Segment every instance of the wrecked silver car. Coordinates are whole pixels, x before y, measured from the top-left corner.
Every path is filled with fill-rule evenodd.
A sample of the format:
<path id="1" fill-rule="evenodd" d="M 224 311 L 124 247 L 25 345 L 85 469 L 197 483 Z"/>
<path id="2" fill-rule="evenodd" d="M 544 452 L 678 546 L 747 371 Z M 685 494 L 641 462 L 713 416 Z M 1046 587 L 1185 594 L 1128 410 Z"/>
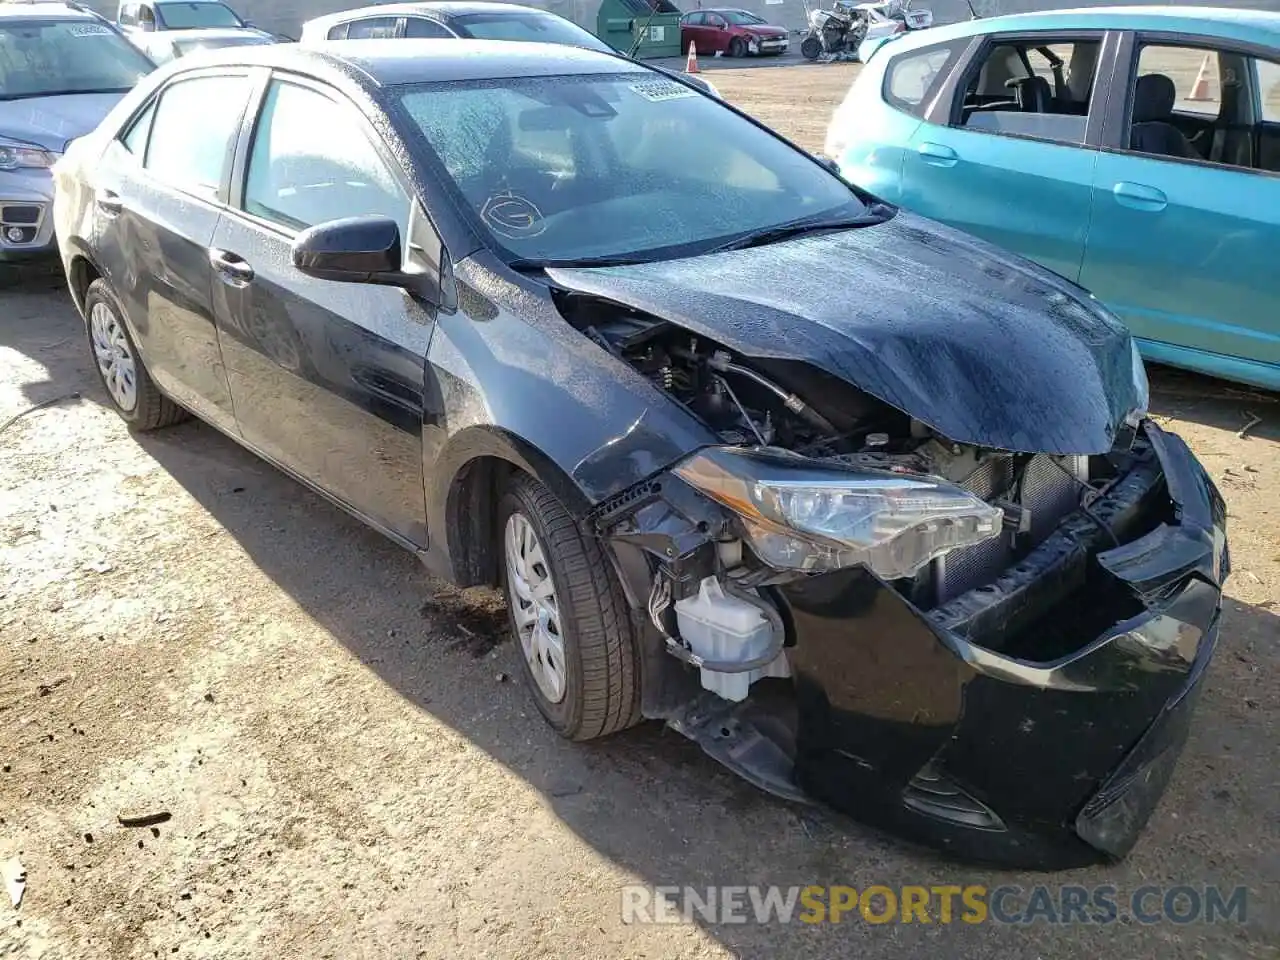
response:
<path id="1" fill-rule="evenodd" d="M 788 799 L 813 800 L 964 857 L 1053 868 L 1126 854 L 1164 791 L 1217 637 L 1221 585 L 1228 571 L 1223 501 L 1186 445 L 1148 420 L 1146 375 L 1126 329 L 1084 291 L 1029 263 L 874 199 L 741 113 L 641 64 L 593 51 L 453 40 L 230 49 L 145 83 L 59 165 L 58 237 L 100 374 L 117 409 L 138 430 L 168 425 L 190 410 L 419 554 L 431 570 L 460 584 L 504 584 L 529 692 L 552 727 L 571 739 L 597 738 L 650 718 L 666 721 L 751 782 Z M 214 180 L 218 205 L 190 203 L 190 169 Z M 201 118 L 196 146 L 179 136 L 189 116 Z"/>

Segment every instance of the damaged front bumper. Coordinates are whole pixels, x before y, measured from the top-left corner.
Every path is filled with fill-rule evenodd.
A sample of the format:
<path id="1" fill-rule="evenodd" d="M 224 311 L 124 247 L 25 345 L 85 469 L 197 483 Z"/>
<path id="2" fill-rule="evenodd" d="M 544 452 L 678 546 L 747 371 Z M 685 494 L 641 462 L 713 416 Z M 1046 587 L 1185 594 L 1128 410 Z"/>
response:
<path id="1" fill-rule="evenodd" d="M 794 580 L 772 590 L 787 627 L 792 693 L 781 708 L 769 704 L 765 690 L 736 705 L 705 693 L 650 709 L 699 743 L 707 752 L 767 790 L 796 799 L 814 798 L 866 822 L 968 859 L 1039 868 L 1061 868 L 1124 856 L 1131 849 L 1169 781 L 1218 633 L 1221 587 L 1229 568 L 1223 499 L 1182 440 L 1146 422 L 1126 472 L 1086 509 L 1068 516 L 1056 531 L 994 581 L 925 612 L 899 590 L 859 567 Z"/>

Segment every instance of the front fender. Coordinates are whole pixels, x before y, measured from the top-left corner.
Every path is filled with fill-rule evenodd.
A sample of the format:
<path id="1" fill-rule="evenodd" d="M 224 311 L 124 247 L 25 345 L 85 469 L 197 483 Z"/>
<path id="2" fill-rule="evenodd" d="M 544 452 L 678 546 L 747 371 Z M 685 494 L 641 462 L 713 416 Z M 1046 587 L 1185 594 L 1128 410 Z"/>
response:
<path id="1" fill-rule="evenodd" d="M 470 463 L 492 457 L 529 473 L 553 491 L 570 511 L 581 517 L 593 506 L 657 473 L 716 438 L 703 423 L 642 376 L 574 328 L 556 310 L 548 286 L 532 281 L 513 282 L 493 266 L 468 259 L 456 265 L 459 311 L 439 316 L 428 355 L 424 464 L 430 549 L 427 564 L 434 570 L 465 582 L 476 572 L 457 562 L 467 551 L 450 542 L 450 500 Z M 472 504 L 471 509 L 487 509 L 491 504 Z"/>

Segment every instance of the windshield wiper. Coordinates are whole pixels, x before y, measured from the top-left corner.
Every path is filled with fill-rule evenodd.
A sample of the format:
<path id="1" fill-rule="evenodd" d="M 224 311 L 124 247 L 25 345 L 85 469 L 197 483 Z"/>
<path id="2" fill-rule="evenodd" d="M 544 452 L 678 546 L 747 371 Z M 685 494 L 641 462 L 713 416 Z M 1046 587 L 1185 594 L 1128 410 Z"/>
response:
<path id="1" fill-rule="evenodd" d="M 717 253 L 765 245 L 810 233 L 858 228 L 883 223 L 889 216 L 877 206 L 870 212 L 858 217 L 827 219 L 815 219 L 809 218 L 749 232 L 710 249 L 705 253 Z"/>

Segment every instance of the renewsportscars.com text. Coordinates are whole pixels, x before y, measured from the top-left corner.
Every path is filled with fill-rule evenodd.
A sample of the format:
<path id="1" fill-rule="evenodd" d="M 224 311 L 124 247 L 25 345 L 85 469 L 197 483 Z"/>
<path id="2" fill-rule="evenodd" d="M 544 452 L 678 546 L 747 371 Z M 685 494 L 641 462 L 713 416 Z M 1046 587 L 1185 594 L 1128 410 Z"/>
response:
<path id="1" fill-rule="evenodd" d="M 715 924 L 765 924 L 861 922 L 871 924 L 1063 924 L 1105 925 L 1118 922 L 1191 924 L 1246 921 L 1248 892 L 1245 886 L 1183 885 L 1163 886 L 1145 885 L 1126 892 L 1114 885 L 1008 886 L 959 885 L 851 886 L 729 886 L 709 887 L 628 885 L 621 890 L 622 921 L 626 924 L 700 922 Z"/>

